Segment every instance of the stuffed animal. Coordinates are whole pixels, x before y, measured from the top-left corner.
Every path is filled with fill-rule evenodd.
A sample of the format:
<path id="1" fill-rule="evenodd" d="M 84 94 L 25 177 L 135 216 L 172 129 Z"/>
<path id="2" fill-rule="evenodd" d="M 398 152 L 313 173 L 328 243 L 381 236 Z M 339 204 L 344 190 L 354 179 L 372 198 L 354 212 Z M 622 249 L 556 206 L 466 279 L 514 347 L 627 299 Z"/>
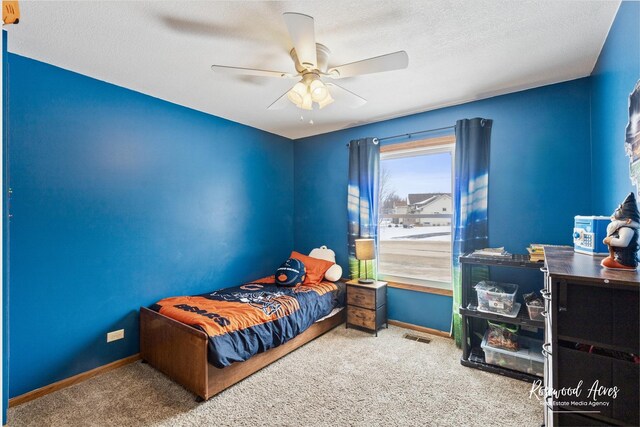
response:
<path id="1" fill-rule="evenodd" d="M 319 248 L 315 248 L 310 252 L 309 256 L 315 258 L 326 260 L 335 263 L 325 273 L 324 277 L 327 280 L 334 282 L 338 280 L 342 277 L 342 269 L 340 265 L 336 264 L 335 256 L 335 252 L 323 245 Z"/>
<path id="2" fill-rule="evenodd" d="M 609 269 L 628 270 L 636 270 L 638 265 L 637 252 L 639 248 L 638 242 L 640 225 L 640 217 L 634 193 L 630 193 L 614 212 L 611 217 L 611 222 L 607 227 L 607 237 L 602 241 L 609 246 L 609 251 L 610 255 L 601 262 L 602 266 Z"/>

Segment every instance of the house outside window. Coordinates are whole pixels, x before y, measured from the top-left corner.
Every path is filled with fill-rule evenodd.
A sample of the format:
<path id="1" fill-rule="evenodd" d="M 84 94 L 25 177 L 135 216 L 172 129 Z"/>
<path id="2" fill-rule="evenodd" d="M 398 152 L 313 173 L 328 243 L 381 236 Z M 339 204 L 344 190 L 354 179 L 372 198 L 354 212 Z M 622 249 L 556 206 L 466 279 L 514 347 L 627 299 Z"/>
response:
<path id="1" fill-rule="evenodd" d="M 381 162 L 378 263 L 378 275 L 380 280 L 445 289 L 451 289 L 452 210 L 454 136 L 446 136 L 408 143 L 381 146 Z"/>

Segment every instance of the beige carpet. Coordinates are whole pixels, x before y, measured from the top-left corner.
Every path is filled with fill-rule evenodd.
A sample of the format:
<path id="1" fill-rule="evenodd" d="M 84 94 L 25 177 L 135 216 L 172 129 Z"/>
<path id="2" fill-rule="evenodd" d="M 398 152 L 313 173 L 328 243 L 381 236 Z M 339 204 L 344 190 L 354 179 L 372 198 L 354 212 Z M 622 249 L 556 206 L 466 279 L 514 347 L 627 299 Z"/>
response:
<path id="1" fill-rule="evenodd" d="M 460 366 L 460 353 L 449 339 L 435 337 L 429 345 L 401 338 L 407 330 L 395 327 L 380 332 L 377 338 L 363 332 L 340 326 L 204 403 L 196 403 L 193 395 L 149 366 L 138 362 L 9 410 L 9 426 L 337 426 L 469 426 L 540 426 L 542 419 L 542 407 L 528 396 L 531 384 Z"/>

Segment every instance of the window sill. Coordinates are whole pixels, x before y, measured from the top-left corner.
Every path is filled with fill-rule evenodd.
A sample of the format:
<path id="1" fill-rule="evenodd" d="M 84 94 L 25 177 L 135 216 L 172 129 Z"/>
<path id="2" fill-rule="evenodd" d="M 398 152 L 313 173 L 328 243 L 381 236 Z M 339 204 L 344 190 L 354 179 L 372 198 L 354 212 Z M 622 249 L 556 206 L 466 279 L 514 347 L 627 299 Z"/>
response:
<path id="1" fill-rule="evenodd" d="M 396 282 L 388 281 L 388 287 L 393 288 L 415 291 L 416 292 L 427 293 L 453 297 L 453 291 L 448 289 L 444 289 L 425 286 L 421 285 L 411 284 Z"/>

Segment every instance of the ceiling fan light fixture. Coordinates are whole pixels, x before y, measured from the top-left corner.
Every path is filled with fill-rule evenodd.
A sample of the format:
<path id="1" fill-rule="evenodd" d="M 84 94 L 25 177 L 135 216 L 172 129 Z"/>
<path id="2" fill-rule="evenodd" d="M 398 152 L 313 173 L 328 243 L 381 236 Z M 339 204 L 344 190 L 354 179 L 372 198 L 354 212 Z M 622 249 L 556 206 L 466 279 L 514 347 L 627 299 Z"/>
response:
<path id="1" fill-rule="evenodd" d="M 294 85 L 292 89 L 287 93 L 288 99 L 297 106 L 300 106 L 303 102 L 304 97 L 308 94 L 308 90 L 306 85 L 301 81 Z"/>
<path id="2" fill-rule="evenodd" d="M 323 100 L 319 102 L 318 103 L 320 109 L 321 109 L 334 102 L 334 100 L 328 90 L 327 89 L 327 94 Z"/>
<path id="3" fill-rule="evenodd" d="M 294 104 L 298 106 L 302 103 L 302 97 L 296 92 L 292 90 L 290 90 L 287 94 L 288 99 Z"/>
<path id="4" fill-rule="evenodd" d="M 325 84 L 319 79 L 314 79 L 310 84 L 310 90 L 313 101 L 319 103 L 323 101 L 329 94 L 329 92 Z"/>
<path id="5" fill-rule="evenodd" d="M 305 110 L 312 110 L 313 108 L 313 102 L 311 94 L 308 91 L 303 98 L 302 102 L 298 107 Z"/>

